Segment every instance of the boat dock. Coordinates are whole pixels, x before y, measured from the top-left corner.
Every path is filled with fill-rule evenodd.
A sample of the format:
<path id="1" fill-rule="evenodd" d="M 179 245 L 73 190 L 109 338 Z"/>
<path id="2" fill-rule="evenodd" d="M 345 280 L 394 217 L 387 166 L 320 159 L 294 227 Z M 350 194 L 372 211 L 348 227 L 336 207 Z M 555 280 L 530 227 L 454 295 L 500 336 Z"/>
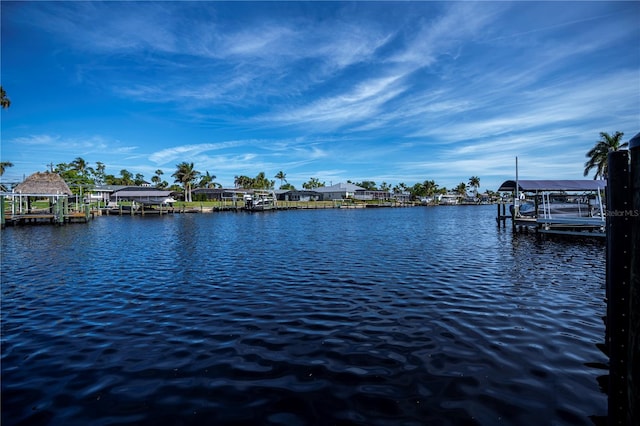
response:
<path id="1" fill-rule="evenodd" d="M 9 202 L 10 209 L 6 210 L 5 198 L 8 194 L 0 194 L 0 227 L 30 224 L 53 224 L 62 225 L 70 223 L 86 223 L 95 215 L 87 205 L 81 210 L 74 210 L 70 208 L 67 196 L 44 194 L 22 194 L 19 196 L 12 196 Z M 32 197 L 36 198 L 49 197 L 54 200 L 48 208 L 25 208 L 23 202 L 24 197 Z"/>
<path id="2" fill-rule="evenodd" d="M 602 238 L 606 237 L 606 214 L 603 206 L 602 195 L 606 186 L 606 180 L 508 180 L 501 185 L 497 192 L 510 191 L 514 193 L 514 203 L 510 206 L 508 215 L 506 204 L 498 204 L 498 210 L 496 218 L 498 225 L 506 226 L 506 219 L 511 220 L 514 231 L 525 232 L 531 231 L 542 234 L 553 234 Z"/>

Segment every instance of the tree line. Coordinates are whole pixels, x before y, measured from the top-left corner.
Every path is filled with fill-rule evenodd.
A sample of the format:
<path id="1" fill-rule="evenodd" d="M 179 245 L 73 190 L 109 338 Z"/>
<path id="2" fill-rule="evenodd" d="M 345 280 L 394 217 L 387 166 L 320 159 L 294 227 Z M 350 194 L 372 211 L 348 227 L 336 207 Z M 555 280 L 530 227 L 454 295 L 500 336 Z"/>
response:
<path id="1" fill-rule="evenodd" d="M 125 185 L 139 186 L 149 184 L 156 188 L 179 192 L 183 192 L 185 201 L 192 201 L 192 190 L 198 188 L 219 188 L 223 186 L 215 181 L 217 177 L 208 171 L 203 172 L 197 171 L 193 162 L 182 162 L 176 165 L 176 169 L 170 176 L 174 179 L 172 185 L 164 179 L 165 174 L 163 170 L 157 169 L 148 183 L 143 174 L 139 173 L 133 173 L 126 169 L 122 169 L 118 175 L 107 174 L 105 164 L 97 161 L 94 168 L 80 156 L 68 163 L 50 164 L 49 172 L 58 174 L 67 182 L 74 193 L 79 193 L 81 187 L 85 191 L 95 186 L 108 185 Z M 393 187 L 384 181 L 378 186 L 375 181 L 365 180 L 360 182 L 348 180 L 347 182 L 371 191 L 380 191 L 391 192 L 395 194 L 408 194 L 414 199 L 434 196 L 448 192 L 447 187 L 441 187 L 432 180 L 428 180 L 409 186 L 402 182 Z M 287 181 L 286 173 L 281 170 L 270 180 L 263 171 L 253 177 L 242 175 L 234 176 L 234 187 L 239 189 L 272 190 L 276 189 L 276 180 L 280 181 L 279 190 L 296 190 L 295 186 Z M 469 179 L 468 183 L 462 182 L 452 190 L 464 197 L 470 189 L 477 198 L 481 178 L 474 176 Z M 312 177 L 301 185 L 304 190 L 311 190 L 326 186 L 325 182 L 316 177 Z M 489 196 L 497 195 L 491 191 L 487 191 Z M 6 163 L 2 163 L 3 170 Z"/>

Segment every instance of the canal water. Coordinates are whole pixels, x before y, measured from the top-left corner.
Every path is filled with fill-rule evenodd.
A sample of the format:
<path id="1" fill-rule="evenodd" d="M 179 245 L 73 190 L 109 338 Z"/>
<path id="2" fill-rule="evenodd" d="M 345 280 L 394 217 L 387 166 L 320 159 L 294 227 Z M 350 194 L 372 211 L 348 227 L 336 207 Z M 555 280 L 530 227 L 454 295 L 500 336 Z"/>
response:
<path id="1" fill-rule="evenodd" d="M 592 424 L 607 415 L 607 399 L 597 380 L 606 374 L 607 357 L 596 346 L 604 342 L 605 243 L 554 238 L 541 239 L 495 227 L 495 206 L 459 206 L 453 207 L 186 214 L 157 217 L 99 217 L 85 225 L 13 227 L 2 230 L 1 381 L 2 425 L 230 425 L 329 425 Z"/>

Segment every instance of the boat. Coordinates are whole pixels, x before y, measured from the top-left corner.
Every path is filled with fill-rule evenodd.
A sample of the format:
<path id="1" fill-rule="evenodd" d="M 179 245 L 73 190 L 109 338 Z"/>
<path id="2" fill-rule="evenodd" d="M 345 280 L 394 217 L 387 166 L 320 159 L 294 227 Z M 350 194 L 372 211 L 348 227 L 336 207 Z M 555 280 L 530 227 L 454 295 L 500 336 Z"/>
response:
<path id="1" fill-rule="evenodd" d="M 256 191 L 252 194 L 248 194 L 244 195 L 245 206 L 245 210 L 252 211 L 263 211 L 274 210 L 277 206 L 275 193 L 263 191 L 259 192 Z"/>
<path id="2" fill-rule="evenodd" d="M 518 210 L 516 214 L 514 205 L 508 206 L 513 217 L 536 218 L 540 217 L 545 218 L 574 217 L 599 217 L 603 215 L 600 209 L 600 202 L 596 199 L 583 198 L 579 199 L 552 199 L 553 194 L 546 193 L 542 193 L 540 200 L 525 200 L 518 203 Z"/>

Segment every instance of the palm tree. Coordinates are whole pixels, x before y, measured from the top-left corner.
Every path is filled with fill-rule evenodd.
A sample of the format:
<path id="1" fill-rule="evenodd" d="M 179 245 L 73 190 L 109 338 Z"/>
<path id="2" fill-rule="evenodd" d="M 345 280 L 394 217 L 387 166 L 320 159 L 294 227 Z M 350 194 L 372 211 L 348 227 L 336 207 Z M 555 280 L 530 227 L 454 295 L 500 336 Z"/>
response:
<path id="1" fill-rule="evenodd" d="M 471 189 L 472 187 L 474 191 L 474 195 L 477 199 L 477 191 L 480 185 L 480 178 L 476 176 L 472 176 L 469 180 L 468 185 Z"/>
<path id="2" fill-rule="evenodd" d="M 309 181 L 302 184 L 302 187 L 309 190 L 325 186 L 325 182 L 320 182 L 318 178 L 312 177 Z"/>
<path id="3" fill-rule="evenodd" d="M 127 170 L 123 168 L 120 172 L 120 176 L 121 176 L 120 180 L 120 184 L 123 185 L 132 185 L 133 183 L 133 174 Z"/>
<path id="4" fill-rule="evenodd" d="M 255 189 L 273 189 L 275 181 L 271 181 L 267 179 L 265 174 L 264 172 L 260 172 L 253 180 L 253 185 L 251 186 Z"/>
<path id="5" fill-rule="evenodd" d="M 251 188 L 253 183 L 253 179 L 245 175 L 241 175 L 239 176 L 235 176 L 234 180 L 234 184 L 236 188 L 242 188 L 247 189 Z"/>
<path id="6" fill-rule="evenodd" d="M 456 193 L 463 197 L 466 196 L 467 186 L 464 182 L 459 183 L 454 190 Z"/>
<path id="7" fill-rule="evenodd" d="M 198 184 L 199 189 L 200 188 L 215 188 L 217 184 L 213 181 L 217 178 L 215 175 L 211 175 L 207 170 L 206 174 L 201 176 L 201 178 Z"/>
<path id="8" fill-rule="evenodd" d="M 286 174 L 282 171 L 280 171 L 273 177 L 280 180 L 281 184 L 281 190 L 283 185 L 287 180 L 286 179 Z"/>
<path id="9" fill-rule="evenodd" d="M 11 167 L 13 167 L 13 163 L 6 161 L 2 162 L 0 162 L 0 175 L 1 177 L 4 173 L 6 168 Z"/>
<path id="10" fill-rule="evenodd" d="M 96 163 L 96 168 L 93 174 L 94 176 L 94 180 L 95 184 L 100 185 L 104 184 L 105 176 L 105 172 L 106 168 L 105 164 L 99 161 L 97 162 Z"/>
<path id="11" fill-rule="evenodd" d="M 584 177 L 588 175 L 592 168 L 596 168 L 596 172 L 594 176 L 594 180 L 599 178 L 606 179 L 608 174 L 607 159 L 609 152 L 616 151 L 628 147 L 628 142 L 620 143 L 624 133 L 617 131 L 612 135 L 610 135 L 606 132 L 600 132 L 600 139 L 592 149 L 587 152 L 586 156 L 588 159 L 585 163 Z"/>
<path id="12" fill-rule="evenodd" d="M 151 178 L 152 184 L 153 182 L 156 187 L 160 187 L 162 180 L 161 175 L 162 177 L 163 172 L 160 168 L 155 171 L 155 175 Z"/>
<path id="13" fill-rule="evenodd" d="M 80 176 L 84 177 L 89 173 L 94 173 L 94 172 L 93 168 L 89 167 L 87 162 L 82 158 L 81 157 L 77 157 L 74 161 L 70 163 L 70 166 L 74 168 L 73 169 L 77 171 Z"/>
<path id="14" fill-rule="evenodd" d="M 175 177 L 175 182 L 183 185 L 185 197 L 186 202 L 192 202 L 191 194 L 191 190 L 192 184 L 198 177 L 201 173 L 194 169 L 194 163 L 183 162 L 177 165 L 176 164 L 177 170 L 172 175 L 172 177 Z"/>
<path id="15" fill-rule="evenodd" d="M 403 194 L 407 192 L 408 190 L 408 189 L 407 185 L 403 182 L 400 183 L 396 185 L 395 185 L 393 189 L 394 193 L 398 193 Z"/>
<path id="16" fill-rule="evenodd" d="M 425 180 L 422 185 L 424 189 L 424 195 L 429 196 L 429 197 L 435 195 L 438 189 L 438 185 L 436 184 L 434 180 Z"/>
<path id="17" fill-rule="evenodd" d="M 134 184 L 138 186 L 140 186 L 144 184 L 145 183 L 144 179 L 144 175 L 140 173 L 136 173 L 135 177 L 134 178 Z"/>
<path id="18" fill-rule="evenodd" d="M 11 103 L 11 102 L 2 86 L 0 86 L 0 104 L 2 109 L 10 108 L 9 107 Z"/>

